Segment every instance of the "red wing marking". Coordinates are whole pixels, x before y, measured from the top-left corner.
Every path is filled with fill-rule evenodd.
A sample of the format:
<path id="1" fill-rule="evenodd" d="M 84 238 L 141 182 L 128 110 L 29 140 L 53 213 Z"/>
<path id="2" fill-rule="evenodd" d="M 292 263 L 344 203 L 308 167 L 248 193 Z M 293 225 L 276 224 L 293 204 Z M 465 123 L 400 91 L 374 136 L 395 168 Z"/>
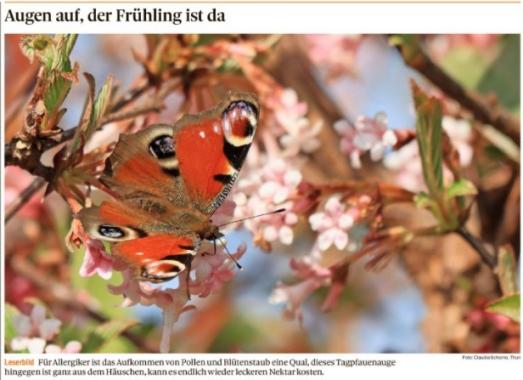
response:
<path id="1" fill-rule="evenodd" d="M 221 119 L 216 118 L 204 120 L 196 125 L 188 126 L 179 131 L 176 136 L 176 150 L 179 163 L 180 172 L 183 178 L 186 189 L 191 199 L 197 201 L 210 202 L 224 189 L 224 184 L 214 178 L 215 175 L 228 174 L 231 170 L 228 160 L 224 153 L 224 139 Z"/>
<path id="2" fill-rule="evenodd" d="M 194 246 L 194 241 L 190 237 L 178 236 L 170 234 L 163 234 L 121 242 L 114 246 L 113 253 L 121 257 L 130 264 L 140 267 L 145 264 L 162 259 L 167 256 L 171 256 L 193 254 Z"/>

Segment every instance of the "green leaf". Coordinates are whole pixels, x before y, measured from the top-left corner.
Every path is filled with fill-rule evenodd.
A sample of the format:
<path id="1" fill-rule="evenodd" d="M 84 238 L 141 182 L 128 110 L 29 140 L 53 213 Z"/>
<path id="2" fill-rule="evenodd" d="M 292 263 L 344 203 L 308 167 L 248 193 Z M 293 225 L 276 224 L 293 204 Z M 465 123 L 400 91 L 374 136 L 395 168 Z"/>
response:
<path id="1" fill-rule="evenodd" d="M 460 197 L 465 196 L 476 195 L 478 192 L 476 188 L 473 183 L 465 179 L 460 179 L 455 181 L 448 187 L 447 192 L 447 198 Z"/>
<path id="2" fill-rule="evenodd" d="M 4 338 L 5 343 L 9 342 L 18 335 L 13 323 L 14 318 L 20 315 L 20 311 L 15 307 L 9 303 L 5 303 L 4 321 L 5 323 L 4 327 L 5 329 L 5 340 Z"/>
<path id="3" fill-rule="evenodd" d="M 416 136 L 419 148 L 423 171 L 424 179 L 431 196 L 435 198 L 440 198 L 443 191 L 442 143 L 442 112 L 440 103 L 433 97 L 429 97 L 412 81 L 412 87 L 417 114 L 416 127 Z"/>
<path id="4" fill-rule="evenodd" d="M 47 57 L 51 56 L 54 49 L 54 43 L 52 38 L 48 36 L 44 35 L 30 35 L 22 38 L 20 43 L 20 47 L 24 55 L 28 58 L 30 62 L 33 62 L 36 57 L 39 60 L 47 67 Z"/>
<path id="5" fill-rule="evenodd" d="M 501 44 L 501 50 L 499 54 L 489 67 L 482 77 L 476 88 L 481 92 L 487 94 L 495 93 L 500 103 L 505 107 L 513 111 L 518 111 L 520 106 L 520 36 L 517 34 L 503 36 Z"/>
<path id="6" fill-rule="evenodd" d="M 116 338 L 122 333 L 133 326 L 137 324 L 138 321 L 121 319 L 111 320 L 96 327 L 89 335 L 82 349 L 85 352 L 92 353 L 101 351 L 105 345 L 109 343 Z"/>
<path id="7" fill-rule="evenodd" d="M 502 292 L 505 295 L 510 295 L 516 293 L 518 289 L 517 280 L 517 275 L 518 267 L 516 261 L 515 255 L 510 245 L 501 246 L 498 253 L 498 261 L 495 273 L 497 274 Z"/>
<path id="8" fill-rule="evenodd" d="M 490 312 L 506 316 L 520 323 L 520 294 L 519 293 L 509 296 L 503 297 L 489 304 L 486 310 Z"/>
<path id="9" fill-rule="evenodd" d="M 71 87 L 72 82 L 60 76 L 56 76 L 49 87 L 45 93 L 44 97 L 44 101 L 45 107 L 49 115 L 51 115 L 58 111 L 58 109 L 64 101 Z"/>
<path id="10" fill-rule="evenodd" d="M 111 99 L 112 90 L 113 86 L 113 79 L 110 75 L 106 80 L 104 84 L 98 93 L 95 100 L 90 119 L 90 123 L 89 128 L 86 134 L 88 138 L 99 127 L 100 119 L 105 115 L 106 111 Z"/>
<path id="11" fill-rule="evenodd" d="M 443 69 L 452 77 L 461 84 L 467 88 L 476 88 L 476 87 L 487 70 L 490 62 L 486 55 L 473 46 L 457 46 L 450 49 L 447 54 L 443 57 L 442 64 Z"/>

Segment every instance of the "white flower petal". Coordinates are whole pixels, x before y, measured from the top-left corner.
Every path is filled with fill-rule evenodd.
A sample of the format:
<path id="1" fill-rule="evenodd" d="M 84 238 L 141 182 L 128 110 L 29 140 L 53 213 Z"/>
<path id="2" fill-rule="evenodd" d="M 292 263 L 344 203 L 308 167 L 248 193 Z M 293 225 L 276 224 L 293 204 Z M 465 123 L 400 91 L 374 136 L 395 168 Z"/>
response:
<path id="1" fill-rule="evenodd" d="M 298 215 L 293 212 L 287 212 L 285 215 L 284 220 L 285 224 L 289 225 L 293 225 L 297 224 L 298 220 Z"/>
<path id="2" fill-rule="evenodd" d="M 370 150 L 370 156 L 372 161 L 378 161 L 382 159 L 385 151 L 385 147 L 381 142 L 377 142 Z"/>
<path id="3" fill-rule="evenodd" d="M 272 198 L 274 203 L 276 204 L 280 204 L 286 201 L 289 195 L 290 191 L 289 189 L 285 187 L 281 187 L 275 192 L 273 198 Z"/>
<path id="4" fill-rule="evenodd" d="M 354 138 L 353 142 L 356 147 L 364 151 L 371 149 L 371 148 L 378 140 L 376 136 L 376 135 L 368 133 L 360 133 Z"/>
<path id="5" fill-rule="evenodd" d="M 278 233 L 277 229 L 273 226 L 268 226 L 264 228 L 263 232 L 263 236 L 265 240 L 271 242 L 275 241 L 278 237 Z"/>
<path id="6" fill-rule="evenodd" d="M 46 342 L 44 339 L 40 338 L 30 338 L 27 347 L 30 353 L 33 354 L 40 354 L 44 352 L 44 347 L 45 349 Z"/>
<path id="7" fill-rule="evenodd" d="M 282 243 L 286 245 L 291 245 L 293 241 L 293 236 L 294 238 L 293 232 L 291 228 L 287 226 L 284 226 L 280 228 L 279 233 L 279 238 Z"/>
<path id="8" fill-rule="evenodd" d="M 311 229 L 315 231 L 319 231 L 320 230 L 323 223 L 324 218 L 326 218 L 326 214 L 322 212 L 318 212 L 309 216 L 309 222 L 311 226 Z"/>
<path id="9" fill-rule="evenodd" d="M 361 169 L 362 166 L 360 157 L 360 153 L 357 149 L 350 154 L 350 158 L 351 166 L 356 169 Z"/>
<path id="10" fill-rule="evenodd" d="M 383 135 L 382 139 L 382 143 L 387 146 L 394 146 L 397 142 L 397 137 L 393 130 L 388 129 Z"/>
<path id="11" fill-rule="evenodd" d="M 68 342 L 64 348 L 63 351 L 65 353 L 80 353 L 80 352 L 82 348 L 82 343 L 78 341 L 74 340 L 73 340 L 69 342 Z"/>
<path id="12" fill-rule="evenodd" d="M 326 231 L 321 233 L 318 237 L 317 244 L 318 242 L 318 247 L 321 251 L 325 251 L 332 245 L 334 240 L 334 236 L 332 230 L 328 230 Z"/>
<path id="13" fill-rule="evenodd" d="M 347 246 L 348 242 L 348 235 L 347 233 L 342 231 L 338 231 L 335 236 L 334 241 L 334 243 L 336 247 L 338 250 L 342 250 Z"/>
<path id="14" fill-rule="evenodd" d="M 247 201 L 247 197 L 245 193 L 241 192 L 237 193 L 236 192 L 233 196 L 233 199 L 237 206 L 242 206 L 246 205 Z"/>
<path id="15" fill-rule="evenodd" d="M 28 347 L 29 341 L 30 339 L 26 337 L 16 337 L 11 340 L 11 344 L 10 344 L 12 352 L 13 351 L 22 351 L 27 349 Z"/>
<path id="16" fill-rule="evenodd" d="M 268 181 L 270 182 L 266 182 L 259 188 L 258 193 L 262 198 L 267 199 L 271 199 L 275 196 L 274 195 L 278 190 L 280 186 L 279 184 L 273 181 Z"/>
<path id="17" fill-rule="evenodd" d="M 333 196 L 329 198 L 325 204 L 325 209 L 329 214 L 333 215 L 338 214 L 338 213 L 343 211 L 344 207 L 341 203 L 339 197 L 337 196 Z"/>
<path id="18" fill-rule="evenodd" d="M 272 304 L 284 303 L 288 301 L 288 295 L 284 288 L 283 289 L 283 284 L 278 284 L 276 288 L 274 288 L 268 300 L 269 303 Z"/>
<path id="19" fill-rule="evenodd" d="M 285 88 L 282 92 L 280 98 L 283 104 L 287 106 L 291 106 L 296 104 L 298 101 L 298 96 L 295 90 L 291 88 Z"/>
<path id="20" fill-rule="evenodd" d="M 338 220 L 338 226 L 342 229 L 347 230 L 353 226 L 354 222 L 354 220 L 351 216 L 347 214 L 343 214 Z"/>
<path id="21" fill-rule="evenodd" d="M 306 153 L 311 153 L 315 151 L 319 148 L 321 144 L 319 140 L 315 138 L 313 138 L 306 140 L 302 145 L 302 151 Z"/>
<path id="22" fill-rule="evenodd" d="M 60 346 L 54 344 L 50 344 L 45 347 L 45 353 L 49 353 L 53 354 L 62 353 L 62 350 Z"/>
<path id="23" fill-rule="evenodd" d="M 302 174 L 297 170 L 290 170 L 285 174 L 284 179 L 284 181 L 285 185 L 290 186 L 297 186 L 302 180 Z"/>

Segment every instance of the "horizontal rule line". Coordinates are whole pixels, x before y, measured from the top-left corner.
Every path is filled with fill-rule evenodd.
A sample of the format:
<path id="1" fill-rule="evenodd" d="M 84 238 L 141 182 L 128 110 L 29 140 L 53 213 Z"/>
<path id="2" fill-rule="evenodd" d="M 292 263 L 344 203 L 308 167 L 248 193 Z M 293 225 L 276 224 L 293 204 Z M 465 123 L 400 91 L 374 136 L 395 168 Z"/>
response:
<path id="1" fill-rule="evenodd" d="M 5 0 L 4 4 L 15 4 L 22 5 L 26 4 L 30 5 L 61 4 L 77 5 L 82 4 L 113 4 L 117 5 L 136 4 L 140 4 L 146 6 L 150 6 L 156 4 L 213 4 L 217 5 L 226 4 L 298 4 L 390 4 L 482 4 L 519 4 L 522 0 L 389 0 L 324 0 L 264 0 L 228 0 L 220 1 L 190 0 L 182 1 L 164 0 L 152 1 L 144 4 L 144 2 L 135 0 L 125 1 L 98 0 L 88 1 L 57 0 L 53 1 L 37 1 L 31 0 L 27 1 L 19 0 Z"/>

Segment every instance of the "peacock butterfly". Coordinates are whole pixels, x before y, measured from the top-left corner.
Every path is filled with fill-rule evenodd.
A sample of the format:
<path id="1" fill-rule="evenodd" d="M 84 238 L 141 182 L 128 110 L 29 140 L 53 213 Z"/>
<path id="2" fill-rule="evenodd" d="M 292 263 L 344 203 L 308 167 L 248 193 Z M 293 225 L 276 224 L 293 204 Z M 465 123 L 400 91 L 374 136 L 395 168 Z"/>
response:
<path id="1" fill-rule="evenodd" d="M 107 161 L 100 181 L 109 188 L 113 198 L 105 201 L 98 207 L 85 208 L 77 215 L 89 237 L 110 242 L 112 254 L 127 262 L 135 271 L 138 279 L 153 282 L 160 282 L 172 279 L 187 268 L 198 251 L 203 239 L 215 240 L 220 236 L 218 229 L 209 219 L 225 199 L 237 177 L 251 144 L 259 120 L 259 104 L 253 95 L 242 93 L 231 93 L 227 98 L 213 109 L 194 115 L 186 115 L 173 125 L 157 124 L 133 134 L 122 134 Z"/>

